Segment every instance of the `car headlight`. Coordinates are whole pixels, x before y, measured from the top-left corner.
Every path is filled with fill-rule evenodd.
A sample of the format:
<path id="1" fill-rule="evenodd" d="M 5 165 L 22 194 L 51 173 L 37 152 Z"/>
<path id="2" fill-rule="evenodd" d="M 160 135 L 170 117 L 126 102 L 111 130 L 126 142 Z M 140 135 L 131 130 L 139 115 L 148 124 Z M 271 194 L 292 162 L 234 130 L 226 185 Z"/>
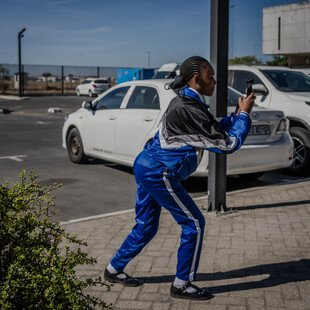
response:
<path id="1" fill-rule="evenodd" d="M 65 122 L 67 120 L 69 116 L 65 116 L 64 119 Z"/>
<path id="2" fill-rule="evenodd" d="M 289 120 L 287 119 L 282 119 L 280 122 L 280 123 L 276 131 L 276 134 L 282 134 L 286 131 L 288 130 L 289 124 Z"/>

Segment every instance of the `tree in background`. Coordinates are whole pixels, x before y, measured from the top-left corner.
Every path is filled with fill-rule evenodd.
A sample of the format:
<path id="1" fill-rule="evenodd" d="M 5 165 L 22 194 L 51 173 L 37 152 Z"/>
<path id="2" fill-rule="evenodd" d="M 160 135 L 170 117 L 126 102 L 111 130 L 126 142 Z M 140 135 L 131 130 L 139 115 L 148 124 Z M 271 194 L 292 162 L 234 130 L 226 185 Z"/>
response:
<path id="1" fill-rule="evenodd" d="M 229 64 L 231 65 L 236 64 L 253 65 L 259 65 L 263 64 L 263 61 L 261 59 L 257 59 L 257 57 L 256 56 L 248 55 L 247 56 L 237 57 L 236 57 L 229 59 Z"/>
<path id="2" fill-rule="evenodd" d="M 266 61 L 266 64 L 272 66 L 288 66 L 288 60 L 287 56 L 279 55 L 275 55 L 272 60 L 268 61 Z"/>

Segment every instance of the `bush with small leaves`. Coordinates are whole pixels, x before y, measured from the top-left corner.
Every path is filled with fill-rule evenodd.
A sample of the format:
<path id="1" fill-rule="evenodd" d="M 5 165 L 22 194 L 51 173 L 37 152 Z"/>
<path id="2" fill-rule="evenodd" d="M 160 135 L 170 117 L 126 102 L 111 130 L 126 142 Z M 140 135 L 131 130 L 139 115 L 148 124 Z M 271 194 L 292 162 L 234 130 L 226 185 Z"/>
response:
<path id="1" fill-rule="evenodd" d="M 85 242 L 66 232 L 61 226 L 59 222 L 54 222 L 51 218 L 54 213 L 54 198 L 50 192 L 62 185 L 54 184 L 50 186 L 43 186 L 37 181 L 38 176 L 31 171 L 28 176 L 25 171 L 21 171 L 19 182 L 10 187 L 8 182 L 0 186 L 0 309 L 44 309 L 49 310 L 72 309 L 76 310 L 93 309 L 111 309 L 111 305 L 107 305 L 103 300 L 85 293 L 86 289 L 98 285 L 103 286 L 106 290 L 110 290 L 110 285 L 101 278 L 87 278 L 81 279 L 76 273 L 76 266 L 81 265 L 94 265 L 97 261 L 82 250 L 82 246 L 87 246 Z"/>

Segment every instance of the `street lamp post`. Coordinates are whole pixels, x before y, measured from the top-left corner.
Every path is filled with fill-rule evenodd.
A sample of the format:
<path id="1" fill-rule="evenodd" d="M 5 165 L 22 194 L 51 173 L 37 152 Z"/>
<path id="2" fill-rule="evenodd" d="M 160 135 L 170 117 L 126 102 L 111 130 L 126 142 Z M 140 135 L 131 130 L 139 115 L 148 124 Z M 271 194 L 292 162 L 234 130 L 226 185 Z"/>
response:
<path id="1" fill-rule="evenodd" d="M 210 99 L 210 104 L 211 112 L 217 117 L 222 117 L 227 115 L 227 100 L 228 56 L 228 21 L 229 5 L 227 0 L 211 0 L 211 41 L 210 56 L 211 62 L 217 74 L 217 86 L 213 96 Z M 209 191 L 208 202 L 208 211 L 224 212 L 228 211 L 226 204 L 226 154 L 218 154 L 210 152 L 209 153 L 208 193 Z"/>
<path id="2" fill-rule="evenodd" d="M 18 54 L 19 72 L 19 97 L 23 96 L 22 95 L 22 84 L 23 86 L 22 79 L 23 79 L 22 75 L 22 71 L 21 54 L 21 39 L 24 35 L 23 34 L 26 30 L 26 28 L 23 28 L 18 34 Z"/>
<path id="3" fill-rule="evenodd" d="M 149 51 L 147 52 L 148 56 L 148 68 L 150 68 L 150 53 L 152 52 Z"/>
<path id="4" fill-rule="evenodd" d="M 233 8 L 235 7 L 234 5 L 230 5 L 231 11 L 231 59 L 233 59 L 234 55 L 234 41 L 233 43 L 234 37 L 234 12 Z"/>

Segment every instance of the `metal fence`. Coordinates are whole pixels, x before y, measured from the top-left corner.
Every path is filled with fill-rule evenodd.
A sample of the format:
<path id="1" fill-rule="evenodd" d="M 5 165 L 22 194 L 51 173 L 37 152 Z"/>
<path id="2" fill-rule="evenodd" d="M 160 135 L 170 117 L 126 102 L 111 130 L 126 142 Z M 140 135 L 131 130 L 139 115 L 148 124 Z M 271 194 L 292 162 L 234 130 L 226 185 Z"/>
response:
<path id="1" fill-rule="evenodd" d="M 22 85 L 22 95 L 61 94 L 65 95 L 68 94 L 75 94 L 76 86 L 82 82 L 87 77 L 98 77 L 108 79 L 111 84 L 115 83 L 116 74 L 118 67 L 97 67 L 75 66 L 64 66 L 42 65 L 23 65 L 21 77 Z M 15 95 L 19 95 L 19 80 L 18 65 L 14 64 L 0 64 L 0 94 Z"/>

